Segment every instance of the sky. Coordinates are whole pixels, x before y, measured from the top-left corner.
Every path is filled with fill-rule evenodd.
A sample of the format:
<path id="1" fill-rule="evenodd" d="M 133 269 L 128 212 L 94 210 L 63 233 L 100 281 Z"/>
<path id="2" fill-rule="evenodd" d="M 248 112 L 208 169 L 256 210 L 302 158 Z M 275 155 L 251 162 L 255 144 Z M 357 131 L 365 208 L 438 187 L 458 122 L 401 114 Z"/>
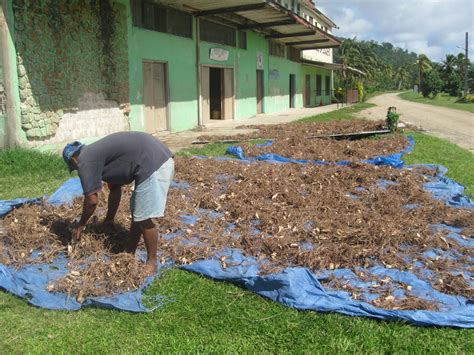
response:
<path id="1" fill-rule="evenodd" d="M 442 61 L 448 53 L 457 54 L 464 50 L 459 47 L 465 47 L 465 32 L 469 32 L 469 57 L 474 59 L 474 0 L 315 0 L 316 7 L 334 21 L 340 29 L 334 29 L 334 35 L 352 38 L 356 37 L 361 40 L 374 40 L 378 42 L 389 42 L 396 46 L 419 54 L 424 53 L 433 61 Z"/>

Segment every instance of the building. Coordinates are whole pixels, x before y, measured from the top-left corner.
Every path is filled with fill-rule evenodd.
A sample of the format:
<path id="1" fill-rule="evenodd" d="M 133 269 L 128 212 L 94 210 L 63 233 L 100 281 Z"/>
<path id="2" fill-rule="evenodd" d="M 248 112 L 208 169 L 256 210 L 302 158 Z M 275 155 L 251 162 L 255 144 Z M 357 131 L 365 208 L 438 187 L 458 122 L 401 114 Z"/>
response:
<path id="1" fill-rule="evenodd" d="M 0 19 L 4 86 L 4 114 L 0 116 L 0 146 L 54 147 L 78 138 L 87 142 L 116 131 L 135 130 L 151 132 L 188 130 L 218 120 L 238 120 L 264 113 L 272 113 L 294 108 L 324 105 L 331 103 L 332 75 L 332 49 L 341 43 L 330 33 L 336 25 L 316 8 L 311 1 L 240 0 L 215 1 L 203 0 L 45 0 L 41 1 L 3 0 L 3 13 Z"/>

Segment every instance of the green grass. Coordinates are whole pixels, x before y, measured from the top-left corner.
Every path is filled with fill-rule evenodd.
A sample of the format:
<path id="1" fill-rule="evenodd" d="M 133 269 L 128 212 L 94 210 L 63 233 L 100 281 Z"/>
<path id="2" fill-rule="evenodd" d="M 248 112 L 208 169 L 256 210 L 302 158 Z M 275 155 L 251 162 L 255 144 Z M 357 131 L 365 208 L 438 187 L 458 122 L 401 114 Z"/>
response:
<path id="1" fill-rule="evenodd" d="M 429 352 L 474 353 L 473 330 L 416 327 L 398 322 L 386 322 L 340 315 L 297 311 L 260 297 L 229 283 L 213 281 L 200 276 L 180 270 L 169 270 L 163 277 L 152 284 L 146 295 L 162 294 L 175 300 L 150 314 L 133 314 L 103 309 L 91 308 L 75 312 L 49 311 L 28 305 L 25 301 L 0 291 L 0 348 L 2 353 L 85 352 L 89 353 L 132 352 L 274 352 L 311 353 L 316 352 L 337 353 L 341 352 L 388 353 L 399 352 L 422 353 Z M 51 192 L 69 176 L 61 157 L 20 150 L 0 152 L 1 189 L 0 198 L 9 198 L 23 196 L 37 196 Z M 416 146 L 414 152 L 407 157 L 409 163 L 430 162 L 439 163 L 450 168 L 450 176 L 466 185 L 472 193 L 474 183 L 470 172 L 474 171 L 472 154 L 443 140 L 415 132 Z M 208 145 L 202 150 L 193 150 L 193 154 L 208 154 L 221 155 L 227 145 Z M 345 109 L 336 116 L 351 119 L 351 113 L 361 110 L 366 104 Z M 316 117 L 312 120 L 327 120 L 327 117 Z"/>
<path id="2" fill-rule="evenodd" d="M 449 169 L 448 176 L 454 179 L 465 186 L 467 194 L 474 197 L 474 154 L 446 140 L 429 135 L 418 133 L 409 133 L 415 137 L 415 149 L 411 154 L 407 155 L 405 160 L 408 164 L 425 163 L 433 163 L 443 165 Z"/>
<path id="3" fill-rule="evenodd" d="M 364 103 L 360 103 L 347 107 L 345 107 L 339 110 L 326 113 L 315 116 L 305 118 L 298 121 L 299 122 L 320 122 L 336 120 L 346 120 L 355 119 L 353 114 L 371 107 L 376 105 L 365 102 Z"/>
<path id="4" fill-rule="evenodd" d="M 23 149 L 17 149 L 13 150 L 0 150 L 0 199 L 11 199 L 19 197 L 37 197 L 54 192 L 64 181 L 70 177 L 68 170 L 63 160 L 59 155 L 51 154 L 46 154 L 35 151 Z"/>
<path id="5" fill-rule="evenodd" d="M 383 322 L 334 314 L 323 314 L 311 312 L 300 312 L 261 298 L 236 286 L 211 280 L 180 270 L 171 270 L 159 282 L 155 282 L 149 292 L 171 296 L 176 300 L 151 314 L 135 314 L 99 309 L 87 309 L 77 312 L 49 311 L 28 306 L 25 302 L 9 295 L 0 292 L 0 347 L 3 353 L 22 353 L 27 352 L 42 353 L 56 351 L 96 353 L 129 352 L 219 352 L 286 353 L 321 352 L 330 353 L 349 352 L 353 353 L 408 352 L 456 352 L 473 353 L 472 331 L 463 330 L 414 327 L 395 322 Z"/>
<path id="6" fill-rule="evenodd" d="M 412 92 L 405 92 L 398 95 L 403 99 L 414 102 L 433 105 L 438 106 L 454 109 L 462 110 L 470 112 L 474 112 L 474 103 L 457 103 L 458 97 L 452 97 L 444 93 L 439 95 L 435 98 L 425 98 L 420 94 Z"/>

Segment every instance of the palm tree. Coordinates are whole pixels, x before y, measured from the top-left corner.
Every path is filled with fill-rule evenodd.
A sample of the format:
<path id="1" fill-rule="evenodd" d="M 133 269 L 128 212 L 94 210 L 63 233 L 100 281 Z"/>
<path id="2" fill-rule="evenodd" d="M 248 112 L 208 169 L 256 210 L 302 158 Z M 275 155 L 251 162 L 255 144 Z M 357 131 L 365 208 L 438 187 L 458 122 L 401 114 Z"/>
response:
<path id="1" fill-rule="evenodd" d="M 423 73 L 424 73 L 431 70 L 432 68 L 432 63 L 429 59 L 425 54 L 420 54 L 415 64 L 418 66 L 419 78 L 419 84 L 421 88 Z"/>
<path id="2" fill-rule="evenodd" d="M 398 81 L 398 88 L 399 92 L 402 88 L 406 88 L 408 81 L 409 83 L 410 78 L 410 74 L 409 70 L 408 65 L 403 65 L 405 66 L 400 66 L 396 71 L 394 77 L 396 81 L 397 83 Z"/>
<path id="3" fill-rule="evenodd" d="M 446 58 L 442 63 L 442 67 L 443 71 L 445 74 L 447 76 L 453 72 L 458 64 L 458 60 L 457 57 L 451 54 L 448 54 L 447 53 Z"/>
<path id="4" fill-rule="evenodd" d="M 341 63 L 346 67 L 351 67 L 357 69 L 366 73 L 367 77 L 370 78 L 374 76 L 377 66 L 377 60 L 372 50 L 366 45 L 364 45 L 360 42 L 355 39 L 348 39 L 344 40 L 339 50 L 339 54 Z M 347 80 L 352 83 L 356 79 L 352 73 L 348 71 L 347 76 Z"/>

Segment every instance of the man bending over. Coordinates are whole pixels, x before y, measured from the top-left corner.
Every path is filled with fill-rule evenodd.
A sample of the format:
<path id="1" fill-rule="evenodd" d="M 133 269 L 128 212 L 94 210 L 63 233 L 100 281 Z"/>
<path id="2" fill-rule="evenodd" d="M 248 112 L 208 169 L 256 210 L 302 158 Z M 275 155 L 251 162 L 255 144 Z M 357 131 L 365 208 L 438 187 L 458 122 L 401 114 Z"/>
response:
<path id="1" fill-rule="evenodd" d="M 174 175 L 174 162 L 172 154 L 166 146 L 155 138 L 148 134 L 140 132 L 118 132 L 105 137 L 89 145 L 85 145 L 77 141 L 69 144 L 63 149 L 63 157 L 70 171 L 77 170 L 79 175 L 84 195 L 82 216 L 72 232 L 73 242 L 78 241 L 88 221 L 93 214 L 98 204 L 98 193 L 102 187 L 102 181 L 107 182 L 110 190 L 108 201 L 108 209 L 104 224 L 112 224 L 116 215 L 121 200 L 122 186 L 134 182 L 135 186 L 130 203 L 132 215 L 132 222 L 126 251 L 132 253 L 136 251 L 141 235 L 143 236 L 147 252 L 146 273 L 151 274 L 157 271 L 157 231 L 152 219 L 164 216 L 169 187 Z"/>

